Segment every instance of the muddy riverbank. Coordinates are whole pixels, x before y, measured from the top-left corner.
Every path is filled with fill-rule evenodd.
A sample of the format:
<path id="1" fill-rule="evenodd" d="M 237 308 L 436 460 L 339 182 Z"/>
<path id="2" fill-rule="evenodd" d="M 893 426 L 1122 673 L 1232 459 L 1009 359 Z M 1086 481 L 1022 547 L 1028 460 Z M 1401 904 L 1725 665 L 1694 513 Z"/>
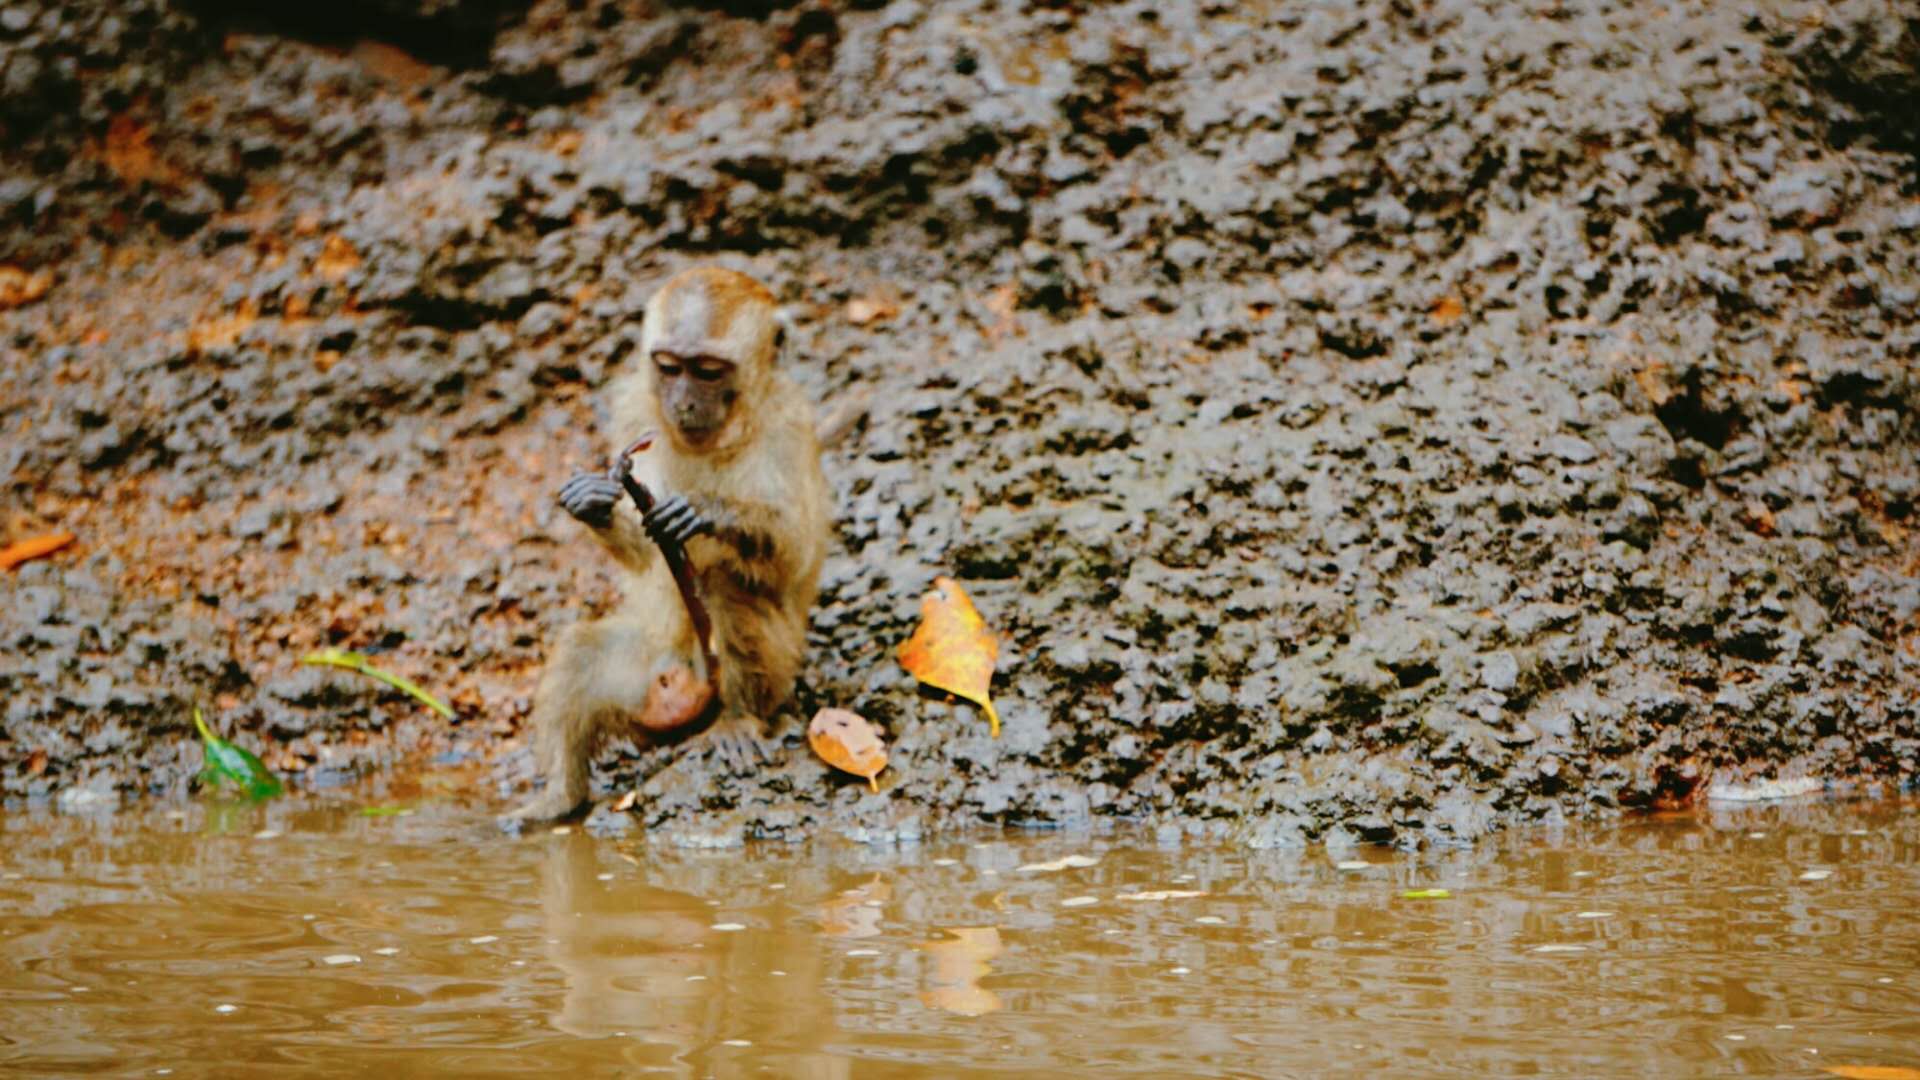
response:
<path id="1" fill-rule="evenodd" d="M 463 762 L 502 801 L 529 778 L 521 731 L 545 641 L 610 598 L 606 568 L 550 494 L 621 435 L 596 429 L 596 390 L 633 355 L 641 300 L 673 268 L 713 259 L 764 278 L 793 314 L 788 364 L 841 431 L 826 461 L 840 515 L 806 671 L 774 765 L 737 776 L 700 750 L 608 757 L 600 789 L 642 788 L 633 824 L 709 843 L 837 830 L 880 839 L 974 821 L 1064 825 L 1113 816 L 1280 846 L 1320 839 L 1464 841 L 1503 824 L 1690 800 L 1716 775 L 1905 784 L 1920 766 L 1919 190 L 1920 25 L 1898 4 L 939 4 L 359 3 L 347 22 L 264 22 L 238 4 L 13 4 L 0 22 L 0 485 L 0 540 L 71 528 L 79 543 L 0 578 L 1 791 L 8 803 L 182 794 L 199 763 L 192 701 L 299 784 L 324 787 L 368 770 Z M 1007 730 L 994 742 L 973 709 L 921 694 L 892 658 L 933 574 L 958 576 L 1006 640 L 995 696 Z M 807 754 L 799 720 L 824 703 L 858 708 L 895 740 L 893 783 L 877 796 Z M 294 663 L 324 644 L 361 648 L 454 701 L 453 725 L 368 682 Z"/>

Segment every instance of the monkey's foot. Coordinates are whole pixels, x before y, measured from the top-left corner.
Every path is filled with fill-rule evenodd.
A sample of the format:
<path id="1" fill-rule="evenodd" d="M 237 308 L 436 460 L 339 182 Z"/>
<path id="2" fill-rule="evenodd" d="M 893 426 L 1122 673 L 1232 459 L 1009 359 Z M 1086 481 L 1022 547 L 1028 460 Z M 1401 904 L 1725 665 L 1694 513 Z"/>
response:
<path id="1" fill-rule="evenodd" d="M 716 756 L 735 773 L 746 773 L 773 759 L 780 743 L 768 735 L 758 720 L 744 716 L 723 716 L 715 721 L 704 735 L 704 739 L 710 743 Z"/>
<path id="2" fill-rule="evenodd" d="M 559 821 L 573 816 L 590 805 L 590 800 L 583 798 L 570 798 L 566 792 L 557 787 L 549 787 L 527 803 L 505 816 L 504 821 L 534 824 Z"/>

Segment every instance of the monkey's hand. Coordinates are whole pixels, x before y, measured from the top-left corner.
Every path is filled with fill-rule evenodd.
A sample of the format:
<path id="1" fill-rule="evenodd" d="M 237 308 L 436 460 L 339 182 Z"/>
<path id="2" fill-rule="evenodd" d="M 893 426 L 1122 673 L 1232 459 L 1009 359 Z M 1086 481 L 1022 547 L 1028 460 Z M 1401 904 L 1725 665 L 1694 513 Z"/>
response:
<path id="1" fill-rule="evenodd" d="M 626 495 L 619 481 L 602 472 L 598 473 L 582 472 L 574 475 L 558 491 L 557 500 L 564 509 L 577 520 L 595 529 L 606 529 L 612 524 L 614 505 Z"/>
<path id="2" fill-rule="evenodd" d="M 712 530 L 712 523 L 701 514 L 682 495 L 673 495 L 658 502 L 643 518 L 643 525 L 648 536 L 658 545 L 683 545 L 692 537 Z"/>

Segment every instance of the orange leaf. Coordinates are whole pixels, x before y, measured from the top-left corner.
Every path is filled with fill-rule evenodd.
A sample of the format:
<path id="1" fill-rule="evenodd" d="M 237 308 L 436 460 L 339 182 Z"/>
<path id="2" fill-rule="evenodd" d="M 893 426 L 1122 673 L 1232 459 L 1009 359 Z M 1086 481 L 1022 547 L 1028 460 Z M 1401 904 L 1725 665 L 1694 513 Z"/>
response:
<path id="1" fill-rule="evenodd" d="M 934 590 L 922 599 L 920 624 L 909 641 L 899 649 L 899 659 L 908 672 L 924 683 L 978 704 L 988 716 L 991 735 L 997 738 L 1001 724 L 988 694 L 998 651 L 998 641 L 959 584 L 944 575 L 935 579 Z"/>
<path id="2" fill-rule="evenodd" d="M 1446 296 L 1435 302 L 1429 312 L 1431 320 L 1437 325 L 1442 327 L 1449 326 L 1460 319 L 1465 311 L 1462 301 L 1457 296 Z"/>
<path id="3" fill-rule="evenodd" d="M 1920 1069 L 1897 1066 L 1834 1066 L 1823 1069 L 1827 1073 L 1852 1080 L 1920 1080 Z"/>
<path id="4" fill-rule="evenodd" d="M 887 766 L 887 756 L 883 740 L 871 724 L 858 714 L 844 709 L 823 708 L 816 713 L 808 727 L 808 742 L 813 751 L 830 765 L 843 771 L 867 778 L 873 791 L 878 792 L 876 776 Z"/>
<path id="5" fill-rule="evenodd" d="M 13 265 L 0 265 L 0 311 L 34 302 L 46 294 L 53 282 L 53 274 L 49 269 L 31 273 Z"/>
<path id="6" fill-rule="evenodd" d="M 0 570 L 10 569 L 23 562 L 50 554 L 74 541 L 75 535 L 70 532 L 58 532 L 28 538 L 0 549 Z"/>

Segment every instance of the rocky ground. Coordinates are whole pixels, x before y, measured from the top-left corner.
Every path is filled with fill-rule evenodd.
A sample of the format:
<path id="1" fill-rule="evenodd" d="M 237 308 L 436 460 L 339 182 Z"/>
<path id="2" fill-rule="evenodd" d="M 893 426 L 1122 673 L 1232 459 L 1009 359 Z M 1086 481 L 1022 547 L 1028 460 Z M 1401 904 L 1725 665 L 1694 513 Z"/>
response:
<path id="1" fill-rule="evenodd" d="M 1688 801 L 1713 780 L 1808 775 L 1836 784 L 1908 783 L 1920 768 L 1920 181 L 1920 14 L 1907 2 L 1504 2 L 667 4 L 638 0 L 364 0 L 307 20 L 221 0 L 20 0 L 0 14 L 0 541 L 71 528 L 79 543 L 0 578 L 0 789 L 8 806 L 142 792 L 180 796 L 199 765 L 191 702 L 304 786 L 363 772 L 462 763 L 509 801 L 530 778 L 523 726 L 546 640 L 611 599 L 609 569 L 551 493 L 625 434 L 597 429 L 597 390 L 633 356 L 643 298 L 669 271 L 711 259 L 761 276 L 793 313 L 789 364 L 840 433 L 826 460 L 840 515 L 805 674 L 776 764 L 735 776 L 700 745 L 606 756 L 601 790 L 641 789 L 630 824 L 699 843 L 836 831 L 881 839 L 971 821 L 1067 825 L 1111 817 L 1277 845 L 1314 841 L 1462 842 L 1501 825 Z M 995 695 L 1007 729 L 994 741 L 973 708 L 919 690 L 893 659 L 933 575 L 957 576 L 1005 640 Z M 895 768 L 878 796 L 807 753 L 801 720 L 823 703 L 855 707 L 890 732 Z M 363 649 L 456 703 L 451 725 L 370 681 L 295 663 L 327 643 Z"/>

